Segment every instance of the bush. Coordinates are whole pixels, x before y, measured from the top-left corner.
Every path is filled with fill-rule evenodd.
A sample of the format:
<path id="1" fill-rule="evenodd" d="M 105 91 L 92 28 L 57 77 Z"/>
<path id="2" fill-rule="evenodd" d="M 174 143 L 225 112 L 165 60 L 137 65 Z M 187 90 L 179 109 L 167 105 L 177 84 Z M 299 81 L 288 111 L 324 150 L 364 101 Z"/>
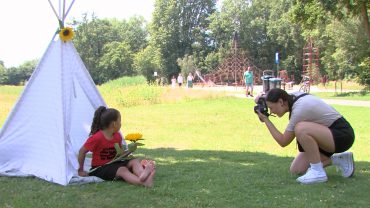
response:
<path id="1" fill-rule="evenodd" d="M 99 87 L 102 95 L 105 99 L 108 104 L 109 102 L 112 106 L 119 107 L 127 107 L 139 105 L 154 104 L 159 103 L 161 94 L 165 91 L 165 89 L 156 85 L 151 85 L 147 84 L 145 77 L 141 76 L 137 76 L 133 77 L 124 77 L 114 80 L 108 82 L 104 84 Z"/>

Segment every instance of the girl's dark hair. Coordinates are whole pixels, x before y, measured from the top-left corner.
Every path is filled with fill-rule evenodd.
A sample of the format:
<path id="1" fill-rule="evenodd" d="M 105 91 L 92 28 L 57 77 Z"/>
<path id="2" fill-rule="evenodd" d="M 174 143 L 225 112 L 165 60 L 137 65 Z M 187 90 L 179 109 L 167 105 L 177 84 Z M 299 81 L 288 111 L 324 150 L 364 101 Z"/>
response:
<path id="1" fill-rule="evenodd" d="M 290 118 L 293 104 L 294 96 L 290 95 L 284 90 L 278 88 L 274 88 L 274 89 L 269 90 L 266 96 L 266 101 L 268 101 L 274 103 L 278 102 L 279 99 L 282 99 L 283 101 L 287 101 L 289 109 L 289 118 Z"/>
<path id="2" fill-rule="evenodd" d="M 93 135 L 94 134 L 100 130 L 103 130 L 107 128 L 112 122 L 117 121 L 117 120 L 120 115 L 119 111 L 115 109 L 111 108 L 107 108 L 103 106 L 101 106 L 95 111 L 93 121 L 91 126 L 91 130 L 89 136 Z"/>

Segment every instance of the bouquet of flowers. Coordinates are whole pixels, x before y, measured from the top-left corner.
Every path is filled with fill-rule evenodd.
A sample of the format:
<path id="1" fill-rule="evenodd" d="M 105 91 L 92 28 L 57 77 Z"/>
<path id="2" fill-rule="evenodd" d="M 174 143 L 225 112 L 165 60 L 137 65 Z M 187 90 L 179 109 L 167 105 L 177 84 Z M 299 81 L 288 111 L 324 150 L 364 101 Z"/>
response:
<path id="1" fill-rule="evenodd" d="M 136 141 L 143 140 L 145 140 L 142 138 L 142 134 L 138 133 L 130 133 L 125 136 L 125 140 L 132 142 L 128 144 L 126 149 L 126 146 L 122 146 L 122 149 L 121 146 L 117 143 L 114 144 L 114 145 L 116 152 L 116 154 L 112 161 L 111 161 L 105 164 L 111 164 L 111 163 L 119 161 L 128 159 L 133 157 L 132 153 L 137 149 L 137 146 L 143 146 L 144 144 Z M 88 172 L 92 172 L 99 168 L 100 166 L 93 169 Z"/>
<path id="2" fill-rule="evenodd" d="M 116 143 L 115 145 L 116 153 L 117 151 L 115 158 L 112 160 L 116 161 L 121 159 L 129 158 L 127 157 L 132 155 L 130 154 L 137 150 L 137 146 L 143 146 L 144 144 L 136 141 L 143 140 L 144 140 L 141 133 L 130 133 L 125 136 L 125 140 L 132 142 L 127 145 L 127 150 L 125 146 L 124 145 L 122 149 L 119 144 Z"/>
<path id="3" fill-rule="evenodd" d="M 130 133 L 125 136 L 125 140 L 129 141 L 132 143 L 128 144 L 128 150 L 132 151 L 133 153 L 137 148 L 137 146 L 143 146 L 144 144 L 137 141 L 141 140 L 145 140 L 141 137 L 144 136 L 140 133 Z"/>

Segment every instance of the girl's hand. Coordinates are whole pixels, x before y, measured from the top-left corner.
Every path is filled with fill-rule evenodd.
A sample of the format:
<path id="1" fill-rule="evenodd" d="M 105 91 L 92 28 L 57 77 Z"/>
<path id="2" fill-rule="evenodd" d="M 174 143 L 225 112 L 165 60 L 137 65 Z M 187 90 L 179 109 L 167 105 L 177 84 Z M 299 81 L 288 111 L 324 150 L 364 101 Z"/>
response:
<path id="1" fill-rule="evenodd" d="M 88 173 L 86 171 L 82 170 L 78 170 L 78 174 L 79 176 L 84 177 L 88 176 Z"/>

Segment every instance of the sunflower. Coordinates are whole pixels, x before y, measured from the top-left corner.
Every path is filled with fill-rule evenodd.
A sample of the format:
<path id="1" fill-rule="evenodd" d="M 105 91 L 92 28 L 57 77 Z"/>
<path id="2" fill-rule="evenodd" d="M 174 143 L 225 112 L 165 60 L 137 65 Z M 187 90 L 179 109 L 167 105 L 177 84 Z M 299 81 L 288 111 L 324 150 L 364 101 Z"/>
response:
<path id="1" fill-rule="evenodd" d="M 69 41 L 74 37 L 74 33 L 72 28 L 68 27 L 64 28 L 62 28 L 59 33 L 60 39 L 65 42 L 68 41 Z"/>
<path id="2" fill-rule="evenodd" d="M 142 134 L 138 133 L 129 133 L 131 134 L 127 134 L 125 137 L 125 140 L 132 141 L 130 142 L 135 142 L 139 140 L 142 140 Z"/>

